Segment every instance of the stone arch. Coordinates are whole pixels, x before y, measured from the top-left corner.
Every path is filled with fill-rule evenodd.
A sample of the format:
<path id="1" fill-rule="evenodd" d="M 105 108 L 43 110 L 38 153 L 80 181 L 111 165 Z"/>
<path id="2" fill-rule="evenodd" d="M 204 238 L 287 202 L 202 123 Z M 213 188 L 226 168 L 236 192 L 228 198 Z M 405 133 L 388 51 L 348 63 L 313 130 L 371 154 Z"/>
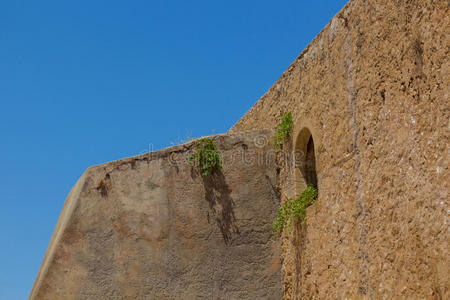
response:
<path id="1" fill-rule="evenodd" d="M 294 173 L 295 181 L 295 190 L 296 194 L 301 193 L 305 189 L 308 184 L 311 184 L 318 188 L 318 184 L 316 164 L 316 157 L 314 139 L 313 135 L 307 127 L 303 127 L 299 132 L 295 141 L 294 148 L 294 155 L 295 159 L 294 164 L 295 175 Z"/>

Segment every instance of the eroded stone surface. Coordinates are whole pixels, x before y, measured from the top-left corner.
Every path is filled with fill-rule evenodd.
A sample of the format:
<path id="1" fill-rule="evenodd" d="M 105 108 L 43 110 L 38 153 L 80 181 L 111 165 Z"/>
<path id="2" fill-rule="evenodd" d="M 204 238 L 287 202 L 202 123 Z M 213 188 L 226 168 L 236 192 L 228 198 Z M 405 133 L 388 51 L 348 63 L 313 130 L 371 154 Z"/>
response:
<path id="1" fill-rule="evenodd" d="M 449 146 L 450 20 L 449 1 L 443 0 L 395 0 L 356 0 L 349 3 L 312 42 L 274 85 L 229 132 L 262 128 L 275 128 L 281 112 L 292 111 L 295 121 L 294 139 L 303 127 L 311 129 L 316 147 L 316 158 L 319 181 L 319 202 L 308 210 L 308 220 L 305 226 L 297 228 L 293 236 L 284 238 L 284 282 L 286 299 L 361 299 L 450 299 L 449 248 Z M 300 191 L 293 191 L 293 171 L 289 162 L 281 173 L 282 193 L 286 199 Z"/>
<path id="2" fill-rule="evenodd" d="M 271 224 L 274 219 L 279 200 L 275 162 L 272 153 L 271 130 L 213 136 L 223 157 L 223 169 L 206 178 L 198 174 L 185 159 L 190 153 L 192 143 L 89 168 L 73 189 L 67 200 L 31 295 L 30 299 L 276 299 L 282 297 L 280 246 L 279 239 L 272 234 Z"/>
<path id="3" fill-rule="evenodd" d="M 196 297 L 211 299 L 280 299 L 282 287 L 285 299 L 450 299 L 449 248 L 449 143 L 450 21 L 449 0 L 354 0 L 347 5 L 312 42 L 274 85 L 229 132 L 276 127 L 281 112 L 292 111 L 295 121 L 294 138 L 278 156 L 281 168 L 278 184 L 273 166 L 246 169 L 239 163 L 225 164 L 224 173 L 212 183 L 190 173 L 190 167 L 182 163 L 176 154 L 188 151 L 184 146 L 160 152 L 158 157 L 147 159 L 143 156 L 90 168 L 73 189 L 64 208 L 32 294 L 37 299 L 191 299 Z M 278 241 L 270 234 L 277 204 L 277 191 L 271 187 L 279 184 L 282 198 L 286 199 L 296 194 L 292 156 L 297 135 L 305 126 L 311 131 L 314 139 L 319 186 L 319 201 L 308 209 L 306 225 L 295 226 L 291 234 L 283 237 L 283 281 L 281 281 Z M 244 147 L 270 153 L 263 139 L 247 132 L 219 140 L 226 154 Z M 254 138 L 262 148 L 254 147 Z"/>

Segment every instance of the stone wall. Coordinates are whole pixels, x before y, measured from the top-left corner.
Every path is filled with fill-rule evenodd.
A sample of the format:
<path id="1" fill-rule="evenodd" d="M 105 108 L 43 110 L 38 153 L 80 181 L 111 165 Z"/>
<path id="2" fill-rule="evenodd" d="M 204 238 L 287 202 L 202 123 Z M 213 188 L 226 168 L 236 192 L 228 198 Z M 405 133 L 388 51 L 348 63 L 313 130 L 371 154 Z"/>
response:
<path id="1" fill-rule="evenodd" d="M 450 21 L 449 0 L 355 0 L 347 4 L 301 54 L 273 86 L 229 132 L 254 129 L 275 128 L 281 113 L 292 111 L 295 121 L 295 128 L 291 145 L 295 145 L 298 134 L 306 126 L 314 138 L 319 187 L 319 201 L 308 210 L 308 220 L 283 239 L 284 262 L 283 267 L 285 299 L 335 298 L 404 299 L 450 299 L 449 248 L 449 146 Z M 281 173 L 282 194 L 285 199 L 301 192 L 295 187 L 295 169 L 288 156 L 287 163 Z M 288 152 L 295 150 L 295 146 L 286 147 Z"/>
<path id="2" fill-rule="evenodd" d="M 192 148 L 192 143 L 89 168 L 68 196 L 31 294 L 30 299 L 195 299 L 289 299 L 450 299 L 449 248 L 449 143 L 450 21 L 449 0 L 355 0 L 348 3 L 301 54 L 274 85 L 227 134 L 214 137 L 224 156 L 224 169 L 210 178 L 201 177 L 184 159 Z M 306 224 L 296 224 L 279 239 L 273 235 L 271 226 L 279 202 L 299 194 L 304 184 L 297 159 L 304 151 L 309 133 L 313 138 L 319 193 L 319 202 L 308 208 Z M 270 131 L 249 131 L 275 128 L 281 112 L 293 112 L 295 126 L 292 138 L 277 155 L 277 167 Z"/>
<path id="3" fill-rule="evenodd" d="M 272 225 L 279 203 L 276 168 L 270 130 L 213 136 L 222 156 L 223 168 L 209 176 L 202 176 L 186 160 L 193 148 L 194 142 L 89 168 L 74 187 L 67 199 L 29 299 L 256 299 L 278 299 L 282 297 L 280 240 L 272 233 Z"/>

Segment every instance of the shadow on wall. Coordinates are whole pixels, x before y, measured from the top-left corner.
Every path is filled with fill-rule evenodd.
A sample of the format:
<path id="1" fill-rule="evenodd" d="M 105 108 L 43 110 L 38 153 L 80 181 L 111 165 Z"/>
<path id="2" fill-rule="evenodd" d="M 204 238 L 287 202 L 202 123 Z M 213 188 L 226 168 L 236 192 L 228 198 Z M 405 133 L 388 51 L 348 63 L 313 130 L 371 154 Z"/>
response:
<path id="1" fill-rule="evenodd" d="M 223 237 L 225 244 L 228 245 L 231 243 L 232 234 L 234 233 L 239 234 L 239 230 L 235 222 L 236 220 L 233 209 L 235 205 L 233 200 L 231 197 L 231 190 L 225 181 L 225 177 L 220 169 L 213 172 L 213 173 L 207 176 L 202 176 L 205 192 L 205 197 L 208 202 L 213 215 L 215 218 Z M 208 222 L 210 221 L 210 217 L 208 214 Z"/>
<path id="2" fill-rule="evenodd" d="M 296 194 L 299 195 L 303 192 L 308 185 L 312 185 L 318 190 L 318 183 L 316 167 L 316 163 L 314 142 L 312 134 L 309 129 L 303 128 L 299 133 L 295 142 L 295 174 Z M 311 267 L 304 263 L 302 259 L 302 253 L 305 252 L 308 228 L 307 221 L 303 224 L 296 219 L 294 226 L 293 239 L 292 241 L 295 248 L 294 260 L 295 271 L 293 281 L 295 298 L 301 298 L 301 293 L 303 286 L 304 278 L 301 276 L 308 276 L 312 272 Z"/>
<path id="3" fill-rule="evenodd" d="M 307 185 L 311 184 L 312 185 L 317 189 L 318 185 L 317 180 L 316 168 L 315 157 L 314 142 L 312 136 L 310 136 L 307 144 L 306 151 L 306 157 L 304 167 L 302 170 L 303 175 L 305 179 Z"/>
<path id="4" fill-rule="evenodd" d="M 294 291 L 297 298 L 300 299 L 301 297 L 302 283 L 303 281 L 302 274 L 306 274 L 304 275 L 307 276 L 311 274 L 311 267 L 306 264 L 302 264 L 302 255 L 306 250 L 306 245 L 307 233 L 308 229 L 307 227 L 307 223 L 302 224 L 297 220 L 296 220 L 293 227 L 293 238 L 292 242 L 296 250 L 294 254 L 294 262 L 295 270 L 293 283 L 294 285 Z"/>

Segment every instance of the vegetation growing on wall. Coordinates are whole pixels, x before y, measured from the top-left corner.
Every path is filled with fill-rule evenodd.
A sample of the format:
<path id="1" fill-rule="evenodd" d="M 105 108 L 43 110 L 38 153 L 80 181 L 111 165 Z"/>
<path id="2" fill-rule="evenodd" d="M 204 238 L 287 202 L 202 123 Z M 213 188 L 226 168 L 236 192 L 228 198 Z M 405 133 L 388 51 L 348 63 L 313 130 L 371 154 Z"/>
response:
<path id="1" fill-rule="evenodd" d="M 296 198 L 292 198 L 284 202 L 280 208 L 279 208 L 276 220 L 273 223 L 273 227 L 275 232 L 279 233 L 283 232 L 283 230 L 291 225 L 295 217 L 303 224 L 306 219 L 306 209 L 310 206 L 316 202 L 318 194 L 317 189 L 312 185 L 308 185 L 306 189 L 302 192 L 300 196 Z"/>
<path id="2" fill-rule="evenodd" d="M 293 113 L 290 112 L 282 114 L 280 123 L 277 126 L 275 137 L 275 142 L 277 150 L 278 149 L 282 149 L 284 143 L 287 138 L 291 136 L 293 128 L 293 119 L 292 114 Z"/>
<path id="3" fill-rule="evenodd" d="M 213 171 L 222 167 L 221 159 L 215 143 L 212 139 L 206 138 L 201 138 L 195 142 L 195 151 L 193 155 L 188 158 L 188 161 L 199 169 L 202 175 L 206 176 L 212 173 Z"/>

